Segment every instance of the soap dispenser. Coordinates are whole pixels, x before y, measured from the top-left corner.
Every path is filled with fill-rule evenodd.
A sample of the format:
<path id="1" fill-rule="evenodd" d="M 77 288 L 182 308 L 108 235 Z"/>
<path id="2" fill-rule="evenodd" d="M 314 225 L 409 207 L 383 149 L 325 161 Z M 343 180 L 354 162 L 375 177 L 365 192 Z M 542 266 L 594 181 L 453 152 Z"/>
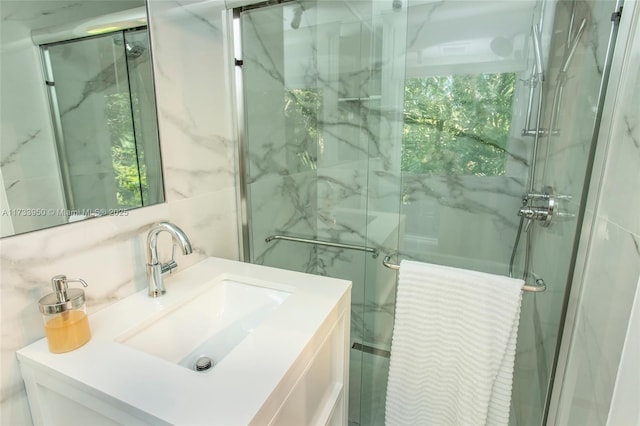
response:
<path id="1" fill-rule="evenodd" d="M 68 288 L 68 282 L 78 282 L 87 287 L 87 283 L 81 279 L 69 279 L 64 275 L 56 275 L 51 280 L 54 292 L 42 297 L 39 301 L 39 309 L 42 314 L 49 350 L 53 353 L 64 353 L 75 349 L 87 343 L 91 337 L 85 302 L 85 295 L 83 290 L 78 288 Z"/>

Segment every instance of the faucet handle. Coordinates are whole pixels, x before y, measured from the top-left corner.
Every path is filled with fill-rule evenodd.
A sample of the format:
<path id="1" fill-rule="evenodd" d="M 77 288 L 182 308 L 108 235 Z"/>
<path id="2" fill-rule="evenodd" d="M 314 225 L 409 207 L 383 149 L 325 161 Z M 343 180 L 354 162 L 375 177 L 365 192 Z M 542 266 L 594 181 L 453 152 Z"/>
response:
<path id="1" fill-rule="evenodd" d="M 173 260 L 170 261 L 161 265 L 161 270 L 162 274 L 168 273 L 172 273 L 172 271 L 178 267 L 177 262 L 176 262 Z"/>
<path id="2" fill-rule="evenodd" d="M 172 244 L 172 256 L 170 261 L 166 263 L 161 264 L 161 270 L 162 274 L 168 273 L 172 273 L 173 270 L 177 268 L 178 264 L 175 260 L 175 256 L 176 244 Z"/>

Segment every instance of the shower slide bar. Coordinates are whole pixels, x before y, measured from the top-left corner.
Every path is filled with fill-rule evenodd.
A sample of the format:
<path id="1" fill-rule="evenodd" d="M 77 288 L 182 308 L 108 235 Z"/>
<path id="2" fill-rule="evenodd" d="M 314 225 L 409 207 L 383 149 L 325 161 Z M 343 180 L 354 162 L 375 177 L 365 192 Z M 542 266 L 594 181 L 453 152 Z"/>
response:
<path id="1" fill-rule="evenodd" d="M 293 237 L 282 235 L 273 235 L 266 238 L 264 242 L 268 243 L 275 240 L 280 240 L 296 242 L 331 247 L 347 249 L 367 252 L 372 254 L 373 258 L 377 258 L 379 254 L 378 250 L 371 248 L 363 246 L 346 244 L 338 243 L 328 241 L 309 239 Z"/>
<path id="2" fill-rule="evenodd" d="M 544 292 L 546 289 L 546 285 L 542 279 L 539 278 L 535 280 L 537 285 L 525 285 L 522 287 L 522 291 L 535 293 Z M 382 261 L 383 265 L 388 268 L 394 270 L 399 270 L 401 265 L 391 263 L 391 256 L 387 254 Z"/>

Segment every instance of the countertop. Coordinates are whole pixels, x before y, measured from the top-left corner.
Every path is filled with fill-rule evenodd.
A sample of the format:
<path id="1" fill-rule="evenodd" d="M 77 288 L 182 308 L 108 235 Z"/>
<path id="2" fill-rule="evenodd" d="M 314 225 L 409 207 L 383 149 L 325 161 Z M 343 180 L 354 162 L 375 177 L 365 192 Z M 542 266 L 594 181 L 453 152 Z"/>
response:
<path id="1" fill-rule="evenodd" d="M 42 339 L 16 352 L 20 362 L 74 384 L 93 396 L 115 400 L 130 407 L 133 416 L 145 418 L 152 423 L 227 425 L 249 424 L 279 384 L 283 381 L 291 367 L 308 346 L 317 331 L 336 310 L 340 301 L 348 300 L 351 283 L 347 281 L 216 258 L 207 258 L 196 265 L 170 276 L 165 276 L 166 294 L 158 298 L 149 298 L 145 289 L 88 316 L 93 338 L 82 347 L 66 354 L 53 354 L 48 351 L 46 339 Z M 215 367 L 204 375 L 116 342 L 116 338 L 149 318 L 181 301 L 192 291 L 222 274 L 250 279 L 255 284 L 292 292 L 283 304 L 239 344 Z"/>

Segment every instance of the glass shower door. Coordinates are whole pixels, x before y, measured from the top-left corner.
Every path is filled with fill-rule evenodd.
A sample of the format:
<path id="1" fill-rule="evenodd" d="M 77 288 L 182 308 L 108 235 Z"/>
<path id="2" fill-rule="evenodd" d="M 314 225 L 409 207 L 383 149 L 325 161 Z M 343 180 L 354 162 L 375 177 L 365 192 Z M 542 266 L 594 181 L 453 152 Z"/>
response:
<path id="1" fill-rule="evenodd" d="M 394 65 L 402 65 L 402 56 L 380 63 L 383 50 L 392 48 L 384 39 L 381 31 L 403 22 L 403 12 L 377 2 L 316 1 L 300 3 L 294 2 L 243 11 L 240 15 L 244 88 L 246 180 L 251 262 L 352 280 L 351 340 L 349 418 L 353 424 L 373 424 L 372 414 L 381 422 L 384 416 L 384 399 L 392 322 L 395 273 L 381 266 L 381 257 L 374 257 L 371 248 L 382 254 L 397 247 L 398 221 L 399 156 L 387 141 L 402 134 L 390 130 L 393 125 L 397 128 L 402 106 L 397 97 L 402 95 L 403 72 L 395 73 L 395 98 L 389 97 L 394 88 L 389 79 Z M 370 182 L 373 178 L 381 180 L 392 193 L 386 194 L 387 202 L 371 211 Z M 319 240 L 365 248 L 369 251 L 331 247 L 279 239 L 283 237 Z M 372 171 L 371 163 L 383 175 L 378 179 Z M 373 369 L 380 370 L 375 376 L 362 374 Z M 385 290 L 384 297 L 378 297 L 378 288 Z M 403 44 L 404 36 L 394 40 Z"/>
<path id="2" fill-rule="evenodd" d="M 402 148 L 401 214 L 405 232 L 399 239 L 399 257 L 503 275 L 507 275 L 520 221 L 519 213 L 524 197 L 535 200 L 526 202 L 538 206 L 545 197 L 553 196 L 555 211 L 549 223 L 523 221 L 523 231 L 515 258 L 514 276 L 520 278 L 528 268 L 527 284 L 536 285 L 541 278 L 547 286 L 544 293 L 523 293 L 515 361 L 510 418 L 510 425 L 539 425 L 543 423 L 563 317 L 563 312 L 585 190 L 584 186 L 590 165 L 589 157 L 597 130 L 599 108 L 606 75 L 612 12 L 616 9 L 616 1 L 461 1 L 437 3 L 418 0 L 408 0 L 404 136 Z M 536 29 L 541 33 L 539 51 L 542 70 L 538 70 L 534 37 Z"/>
<path id="3" fill-rule="evenodd" d="M 531 224 L 531 270 L 546 281 L 547 292 L 523 295 L 516 359 L 510 425 L 539 425 L 543 421 L 565 298 L 593 136 L 597 126 L 597 114 L 613 1 L 374 1 L 316 1 L 284 3 L 239 11 L 242 44 L 247 208 L 250 262 L 352 280 L 349 422 L 369 426 L 383 424 L 388 367 L 395 310 L 396 272 L 383 266 L 381 259 L 389 253 L 393 262 L 410 259 L 507 276 L 511 256 L 519 230 L 519 210 L 532 182 L 541 191 L 550 184 L 559 196 L 559 214 L 549 227 Z M 544 68 L 544 85 L 531 75 L 538 74 L 532 37 L 534 25 L 541 29 L 540 49 Z M 329 247 L 294 239 L 323 241 L 376 250 L 378 257 L 358 249 Z M 523 276 L 523 245 L 515 254 L 515 276 Z M 561 84 L 561 109 L 553 94 Z M 540 96 L 540 126 L 535 128 Z"/>

